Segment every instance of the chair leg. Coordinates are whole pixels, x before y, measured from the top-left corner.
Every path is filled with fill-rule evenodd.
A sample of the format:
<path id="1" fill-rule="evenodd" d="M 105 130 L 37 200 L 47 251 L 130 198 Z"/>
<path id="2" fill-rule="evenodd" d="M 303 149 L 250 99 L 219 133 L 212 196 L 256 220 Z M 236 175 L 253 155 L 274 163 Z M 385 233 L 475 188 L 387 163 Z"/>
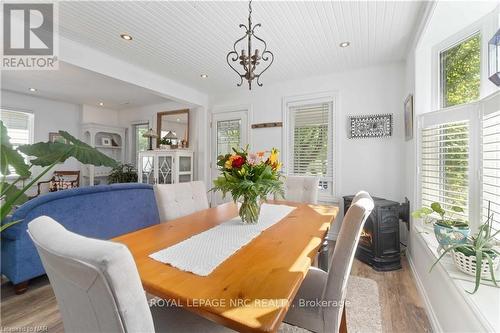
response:
<path id="1" fill-rule="evenodd" d="M 346 311 L 345 304 L 343 308 L 342 315 L 339 329 L 339 333 L 347 333 L 348 329 L 347 331 L 346 313 Z"/>
<path id="2" fill-rule="evenodd" d="M 328 242 L 326 239 L 322 244 L 319 251 L 318 258 L 318 264 L 319 268 L 326 272 L 328 272 L 329 258 L 329 249 Z"/>
<path id="3" fill-rule="evenodd" d="M 29 283 L 29 281 L 23 281 L 23 282 L 16 284 L 14 284 L 14 286 L 15 294 L 19 295 L 24 293 L 27 291 Z"/>

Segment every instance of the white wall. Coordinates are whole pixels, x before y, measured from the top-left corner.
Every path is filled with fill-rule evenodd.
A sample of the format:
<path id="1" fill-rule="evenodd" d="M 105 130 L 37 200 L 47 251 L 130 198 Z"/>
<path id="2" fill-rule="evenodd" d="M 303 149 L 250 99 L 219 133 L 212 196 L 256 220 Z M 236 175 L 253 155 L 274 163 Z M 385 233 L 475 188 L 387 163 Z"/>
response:
<path id="1" fill-rule="evenodd" d="M 81 123 L 94 123 L 104 125 L 114 126 L 118 126 L 119 122 L 118 117 L 118 112 L 120 111 L 108 109 L 104 107 L 100 107 L 89 105 L 84 104 L 82 107 L 82 112 Z"/>
<path id="2" fill-rule="evenodd" d="M 34 142 L 49 141 L 49 132 L 57 132 L 63 129 L 75 137 L 79 137 L 80 129 L 81 106 L 80 105 L 63 102 L 2 90 L 1 93 L 1 107 L 10 108 L 16 110 L 30 112 L 34 114 Z M 54 170 L 80 170 L 80 163 L 71 157 L 64 163 L 55 167 Z M 34 167 L 33 172 L 35 174 L 39 173 L 40 168 Z M 50 171 L 43 179 L 48 179 L 52 176 Z M 29 191 L 28 195 L 35 195 Z"/>
<path id="3" fill-rule="evenodd" d="M 340 150 L 337 155 L 341 169 L 337 172 L 338 192 L 341 196 L 355 193 L 362 188 L 377 196 L 399 201 L 405 197 L 403 173 L 402 167 L 404 156 L 403 148 L 404 136 L 403 120 L 404 82 L 404 63 L 395 63 L 382 66 L 367 68 L 328 75 L 267 85 L 249 91 L 244 88 L 239 88 L 220 96 L 212 98 L 210 104 L 212 108 L 217 107 L 251 105 L 252 109 L 249 119 L 250 123 L 282 121 L 282 97 L 318 92 L 337 91 L 340 99 L 338 133 L 337 137 L 340 142 Z M 392 113 L 394 117 L 393 137 L 385 138 L 352 140 L 347 138 L 347 115 Z M 251 146 L 253 150 L 269 149 L 274 146 L 282 150 L 282 128 L 271 128 L 267 129 L 249 129 Z"/>

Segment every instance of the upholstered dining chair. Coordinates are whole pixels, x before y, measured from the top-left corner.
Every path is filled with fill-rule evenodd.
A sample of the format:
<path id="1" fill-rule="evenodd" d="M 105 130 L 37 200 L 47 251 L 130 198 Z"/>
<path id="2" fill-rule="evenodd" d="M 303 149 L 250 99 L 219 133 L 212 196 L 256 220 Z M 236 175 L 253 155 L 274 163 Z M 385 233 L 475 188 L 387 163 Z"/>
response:
<path id="1" fill-rule="evenodd" d="M 339 331 L 346 294 L 347 281 L 350 274 L 355 252 L 357 247 L 361 231 L 374 206 L 373 201 L 367 192 L 360 192 L 356 197 L 345 215 L 330 264 L 329 273 L 314 267 L 310 268 L 284 320 L 288 324 L 319 333 L 335 333 Z M 317 303 L 328 304 L 324 307 L 317 307 Z M 310 306 L 299 306 L 305 304 Z"/>
<path id="2" fill-rule="evenodd" d="M 234 332 L 181 308 L 156 306 L 149 308 L 133 258 L 127 247 L 123 244 L 84 237 L 71 232 L 49 217 L 43 216 L 35 219 L 28 224 L 28 231 L 38 251 L 56 297 L 62 317 L 65 332 L 93 332 L 98 333 L 121 332 L 125 333 L 138 332 Z"/>
<path id="3" fill-rule="evenodd" d="M 317 204 L 318 196 L 319 176 L 286 176 L 284 184 L 285 200 L 313 204 Z"/>
<path id="4" fill-rule="evenodd" d="M 160 220 L 164 222 L 191 214 L 195 212 L 209 208 L 207 194 L 205 186 L 202 181 L 192 181 L 194 182 L 171 184 L 157 184 L 153 186 L 159 212 Z"/>

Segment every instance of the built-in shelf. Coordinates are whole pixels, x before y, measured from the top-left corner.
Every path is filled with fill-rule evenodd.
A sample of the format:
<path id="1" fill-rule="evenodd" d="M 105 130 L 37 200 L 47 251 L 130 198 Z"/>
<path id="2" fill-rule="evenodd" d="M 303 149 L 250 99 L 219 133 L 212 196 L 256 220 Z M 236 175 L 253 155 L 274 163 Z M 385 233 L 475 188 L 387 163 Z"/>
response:
<path id="1" fill-rule="evenodd" d="M 124 161 L 125 155 L 125 139 L 126 129 L 121 127 L 116 127 L 93 123 L 82 124 L 82 137 L 83 141 L 102 152 L 104 154 L 118 162 Z M 82 174 L 87 176 L 84 181 L 89 185 L 106 184 L 107 182 L 107 177 L 109 176 L 111 169 L 110 167 L 86 165 L 82 167 Z M 103 145 L 102 143 L 105 139 L 110 140 L 107 142 L 114 142 L 117 146 L 109 145 Z M 94 179 L 99 178 L 99 181 Z"/>
<path id="2" fill-rule="evenodd" d="M 109 149 L 120 149 L 123 147 L 119 146 L 107 146 L 99 145 L 95 145 L 96 148 Z"/>

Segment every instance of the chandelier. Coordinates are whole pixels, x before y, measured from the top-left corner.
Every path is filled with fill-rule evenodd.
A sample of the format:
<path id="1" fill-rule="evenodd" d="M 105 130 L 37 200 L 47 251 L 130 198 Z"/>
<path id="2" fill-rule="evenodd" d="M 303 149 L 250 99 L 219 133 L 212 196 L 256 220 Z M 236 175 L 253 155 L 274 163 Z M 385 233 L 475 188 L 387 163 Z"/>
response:
<path id="1" fill-rule="evenodd" d="M 260 76 L 270 67 L 274 60 L 274 56 L 272 52 L 268 50 L 266 42 L 262 39 L 255 35 L 254 30 L 262 25 L 259 23 L 252 27 L 251 13 L 252 15 L 252 0 L 249 0 L 249 7 L 248 26 L 241 24 L 238 27 L 246 29 L 245 35 L 236 41 L 233 46 L 233 50 L 227 54 L 226 58 L 228 65 L 240 76 L 240 83 L 237 84 L 238 87 L 242 85 L 244 79 L 248 80 L 249 90 L 252 88 L 252 82 L 255 78 L 259 86 L 263 85 L 260 81 Z M 253 38 L 259 41 L 263 44 L 263 50 L 261 54 L 257 48 L 252 52 L 252 38 Z M 245 41 L 243 44 L 240 55 L 236 50 L 238 43 L 242 42 L 246 37 L 247 41 L 247 50 L 245 50 Z M 237 61 L 242 66 L 244 73 L 240 73 L 231 63 L 235 64 Z M 268 64 L 259 72 L 256 70 L 258 65 L 260 65 L 261 61 Z"/>

